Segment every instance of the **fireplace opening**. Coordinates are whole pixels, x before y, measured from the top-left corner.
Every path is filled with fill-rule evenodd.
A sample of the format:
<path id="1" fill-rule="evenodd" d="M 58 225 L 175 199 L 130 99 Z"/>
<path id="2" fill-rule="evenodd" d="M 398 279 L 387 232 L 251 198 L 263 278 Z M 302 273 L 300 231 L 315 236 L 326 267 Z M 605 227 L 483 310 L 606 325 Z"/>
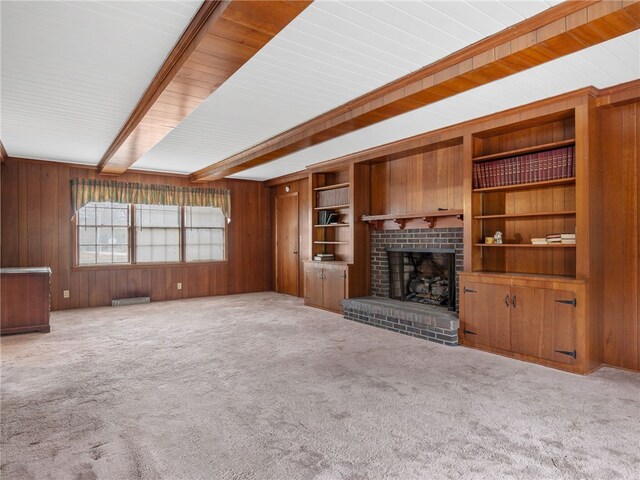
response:
<path id="1" fill-rule="evenodd" d="M 455 311 L 456 305 L 455 249 L 393 249 L 386 249 L 389 263 L 389 298 L 440 307 Z"/>

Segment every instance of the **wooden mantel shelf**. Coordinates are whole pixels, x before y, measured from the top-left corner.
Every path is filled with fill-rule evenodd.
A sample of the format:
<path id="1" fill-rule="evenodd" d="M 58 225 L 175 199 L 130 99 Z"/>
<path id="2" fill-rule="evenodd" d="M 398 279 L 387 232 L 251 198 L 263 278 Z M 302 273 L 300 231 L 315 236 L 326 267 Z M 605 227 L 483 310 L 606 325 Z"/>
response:
<path id="1" fill-rule="evenodd" d="M 438 217 L 455 217 L 462 220 L 463 214 L 463 210 L 439 210 L 436 211 L 420 213 L 398 214 L 370 215 L 363 215 L 361 220 L 368 222 L 376 229 L 382 228 L 384 221 L 392 220 L 399 225 L 400 229 L 404 229 L 406 222 L 412 219 L 422 219 L 427 223 L 429 228 L 433 228 L 433 227 Z"/>

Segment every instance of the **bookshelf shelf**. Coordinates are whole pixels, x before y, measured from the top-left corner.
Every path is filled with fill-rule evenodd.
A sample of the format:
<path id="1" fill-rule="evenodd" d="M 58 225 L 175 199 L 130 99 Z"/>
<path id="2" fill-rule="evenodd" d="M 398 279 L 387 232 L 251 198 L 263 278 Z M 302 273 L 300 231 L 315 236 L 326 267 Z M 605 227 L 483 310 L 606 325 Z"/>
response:
<path id="1" fill-rule="evenodd" d="M 350 207 L 350 204 L 341 204 L 339 205 L 333 205 L 318 207 L 314 207 L 314 210 L 318 211 L 319 210 L 331 210 L 346 209 Z"/>
<path id="2" fill-rule="evenodd" d="M 315 241 L 312 243 L 320 245 L 348 245 L 351 243 L 347 241 Z"/>
<path id="3" fill-rule="evenodd" d="M 322 225 L 318 224 L 314 225 L 314 228 L 328 228 L 343 227 L 347 227 L 351 225 L 348 223 L 334 223 L 332 224 L 326 224 Z"/>
<path id="4" fill-rule="evenodd" d="M 566 210 L 564 211 L 548 211 L 512 214 L 481 215 L 474 216 L 473 218 L 477 220 L 502 219 L 508 219 L 544 217 L 561 216 L 572 216 L 576 215 L 576 210 Z"/>
<path id="5" fill-rule="evenodd" d="M 537 245 L 539 244 L 491 244 L 477 243 L 473 245 L 477 247 L 496 248 L 576 248 L 576 244 L 563 244 L 559 243 L 545 244 Z"/>
<path id="6" fill-rule="evenodd" d="M 575 145 L 575 139 L 568 139 L 566 140 L 558 141 L 530 147 L 506 151 L 488 155 L 484 155 L 472 158 L 474 163 L 500 159 L 516 156 L 539 152 L 552 149 Z"/>
<path id="7" fill-rule="evenodd" d="M 346 182 L 342 183 L 324 186 L 314 188 L 313 190 L 316 191 L 324 191 L 337 189 L 341 188 L 345 188 L 350 186 L 350 182 Z"/>
<path id="8" fill-rule="evenodd" d="M 575 177 L 567 177 L 569 178 L 564 178 L 544 181 L 518 184 L 494 187 L 478 188 L 473 190 L 474 193 L 493 192 L 515 190 L 523 190 L 557 186 L 574 184 L 576 180 Z"/>

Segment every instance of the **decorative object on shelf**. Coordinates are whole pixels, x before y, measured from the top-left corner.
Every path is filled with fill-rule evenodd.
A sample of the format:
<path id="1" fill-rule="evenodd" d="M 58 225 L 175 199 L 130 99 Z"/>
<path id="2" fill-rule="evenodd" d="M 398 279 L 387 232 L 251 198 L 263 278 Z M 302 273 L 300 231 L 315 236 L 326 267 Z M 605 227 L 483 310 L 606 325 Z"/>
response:
<path id="1" fill-rule="evenodd" d="M 494 244 L 495 240 L 495 238 L 493 237 L 485 237 L 485 244 Z"/>
<path id="2" fill-rule="evenodd" d="M 495 244 L 503 244 L 503 238 L 502 240 L 503 235 L 501 231 L 499 230 L 494 234 Z"/>

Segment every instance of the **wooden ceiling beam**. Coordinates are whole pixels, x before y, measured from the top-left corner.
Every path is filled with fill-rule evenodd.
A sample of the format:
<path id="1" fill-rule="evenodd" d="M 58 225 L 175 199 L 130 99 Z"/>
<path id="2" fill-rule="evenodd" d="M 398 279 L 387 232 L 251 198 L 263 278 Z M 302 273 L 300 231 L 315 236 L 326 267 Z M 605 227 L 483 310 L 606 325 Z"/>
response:
<path id="1" fill-rule="evenodd" d="M 99 162 L 98 171 L 103 174 L 121 174 L 172 131 L 178 124 L 200 105 L 221 85 L 309 5 L 311 0 L 294 1 L 276 0 L 205 0 L 116 137 Z"/>
<path id="2" fill-rule="evenodd" d="M 640 1 L 572 1 L 564 2 L 497 34 L 480 41 L 436 62 L 239 153 L 193 173 L 191 177 L 192 181 L 212 181 L 260 165 L 303 149 L 441 100 L 575 52 L 640 28 Z"/>

